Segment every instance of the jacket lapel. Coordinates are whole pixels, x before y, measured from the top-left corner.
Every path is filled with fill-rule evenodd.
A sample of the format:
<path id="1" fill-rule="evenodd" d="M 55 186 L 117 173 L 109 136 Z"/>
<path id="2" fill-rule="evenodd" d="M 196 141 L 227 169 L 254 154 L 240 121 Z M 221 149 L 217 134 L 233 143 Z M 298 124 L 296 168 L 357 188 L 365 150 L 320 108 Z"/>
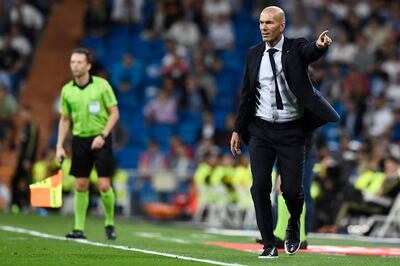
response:
<path id="1" fill-rule="evenodd" d="M 259 71 L 262 58 L 265 47 L 266 47 L 264 42 L 260 43 L 262 44 L 257 45 L 254 49 L 254 56 L 251 58 L 253 58 L 251 62 L 250 69 L 250 73 L 251 91 L 254 91 L 256 87 L 256 83 L 258 80 Z"/>

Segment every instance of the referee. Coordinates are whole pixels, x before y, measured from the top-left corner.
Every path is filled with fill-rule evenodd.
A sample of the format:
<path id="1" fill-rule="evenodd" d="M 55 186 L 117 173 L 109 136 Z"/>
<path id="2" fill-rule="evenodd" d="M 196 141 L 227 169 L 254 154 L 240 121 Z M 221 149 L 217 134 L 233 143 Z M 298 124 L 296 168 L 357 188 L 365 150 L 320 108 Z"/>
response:
<path id="1" fill-rule="evenodd" d="M 88 177 L 94 165 L 98 174 L 98 185 L 105 213 L 105 232 L 107 240 L 116 240 L 116 234 L 114 224 L 114 214 L 115 196 L 111 184 L 111 177 L 113 169 L 112 144 L 110 134 L 119 117 L 116 97 L 110 85 L 105 79 L 88 74 L 91 67 L 91 56 L 88 50 L 83 48 L 76 48 L 71 55 L 70 66 L 73 79 L 62 87 L 60 101 L 60 116 L 56 155 L 58 161 L 62 160 L 66 155 L 63 145 L 72 123 L 72 164 L 70 174 L 76 177 L 75 206 L 75 223 L 73 231 L 67 234 L 67 238 L 86 239 L 84 232 L 86 214 L 89 201 L 89 181 Z"/>

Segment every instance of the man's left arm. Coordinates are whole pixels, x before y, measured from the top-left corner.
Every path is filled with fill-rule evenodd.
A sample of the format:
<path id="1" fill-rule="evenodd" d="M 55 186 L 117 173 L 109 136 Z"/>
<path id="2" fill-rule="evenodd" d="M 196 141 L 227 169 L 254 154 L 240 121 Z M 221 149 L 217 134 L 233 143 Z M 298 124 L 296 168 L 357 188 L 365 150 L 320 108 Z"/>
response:
<path id="1" fill-rule="evenodd" d="M 108 112 L 108 118 L 105 126 L 102 131 L 102 133 L 93 140 L 91 147 L 91 149 L 98 149 L 102 148 L 104 144 L 106 139 L 117 122 L 119 118 L 119 113 L 116 96 L 115 95 L 109 83 L 107 81 L 104 85 L 103 90 L 104 90 L 102 95 L 104 103 L 107 108 Z"/>
<path id="2" fill-rule="evenodd" d="M 108 118 L 105 126 L 103 130 L 101 135 L 97 136 L 93 141 L 91 147 L 91 149 L 98 149 L 102 148 L 105 142 L 105 140 L 108 136 L 113 128 L 117 122 L 119 118 L 119 112 L 118 107 L 119 106 L 115 105 L 113 106 L 108 108 L 109 117 Z"/>
<path id="3" fill-rule="evenodd" d="M 305 60 L 309 63 L 313 62 L 319 59 L 327 50 L 331 44 L 332 43 L 332 39 L 327 35 L 328 33 L 328 29 L 320 34 L 316 41 L 310 42 L 309 42 L 305 39 L 302 40 L 300 44 L 300 54 L 304 60 Z"/>
<path id="4" fill-rule="evenodd" d="M 117 122 L 119 118 L 119 110 L 117 105 L 108 108 L 109 116 L 105 127 L 103 130 L 102 134 L 104 134 L 104 136 L 108 136 L 113 128 Z"/>

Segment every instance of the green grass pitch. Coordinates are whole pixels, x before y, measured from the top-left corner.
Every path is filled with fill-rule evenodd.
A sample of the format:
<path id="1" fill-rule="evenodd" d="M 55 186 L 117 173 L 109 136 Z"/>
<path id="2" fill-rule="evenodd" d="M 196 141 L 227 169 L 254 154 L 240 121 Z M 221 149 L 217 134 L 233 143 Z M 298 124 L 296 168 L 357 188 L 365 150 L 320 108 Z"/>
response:
<path id="1" fill-rule="evenodd" d="M 222 236 L 208 233 L 203 229 L 167 224 L 160 224 L 145 222 L 137 222 L 133 219 L 127 220 L 117 220 L 116 225 L 118 237 L 116 241 L 105 241 L 104 236 L 103 220 L 93 217 L 88 217 L 85 230 L 89 241 L 133 248 L 138 250 L 121 250 L 106 246 L 95 246 L 69 241 L 49 239 L 22 233 L 11 232 L 0 229 L 0 266 L 9 265 L 15 266 L 24 265 L 97 265 L 200 265 L 227 265 L 231 264 L 250 265 L 359 265 L 399 265 L 400 257 L 381 257 L 345 255 L 307 254 L 300 253 L 293 256 L 289 256 L 280 251 L 278 260 L 261 260 L 257 258 L 258 253 L 234 250 L 206 245 L 205 241 L 244 243 L 254 243 L 254 239 L 249 237 L 236 237 Z M 37 231 L 46 234 L 62 237 L 72 229 L 73 217 L 64 217 L 57 215 L 50 215 L 46 217 L 41 217 L 35 214 L 25 214 L 16 215 L 0 213 L 0 226 L 9 226 Z M 308 240 L 311 245 L 378 246 L 399 247 L 399 245 L 381 245 L 363 242 L 343 240 L 312 239 Z M 146 254 L 139 250 L 152 251 L 158 253 L 169 254 L 203 260 L 210 260 L 213 262 L 186 260 L 176 257 L 168 257 L 156 254 Z"/>

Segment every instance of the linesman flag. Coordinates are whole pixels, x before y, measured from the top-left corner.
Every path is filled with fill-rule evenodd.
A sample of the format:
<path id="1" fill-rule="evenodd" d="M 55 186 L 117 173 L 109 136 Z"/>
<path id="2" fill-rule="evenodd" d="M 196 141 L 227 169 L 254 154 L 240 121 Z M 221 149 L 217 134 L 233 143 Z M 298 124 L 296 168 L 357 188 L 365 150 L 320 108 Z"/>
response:
<path id="1" fill-rule="evenodd" d="M 41 181 L 34 183 L 30 185 L 30 201 L 32 206 L 37 207 L 43 207 L 58 208 L 62 206 L 62 171 L 58 169 L 58 173 L 55 175 L 47 178 Z"/>

